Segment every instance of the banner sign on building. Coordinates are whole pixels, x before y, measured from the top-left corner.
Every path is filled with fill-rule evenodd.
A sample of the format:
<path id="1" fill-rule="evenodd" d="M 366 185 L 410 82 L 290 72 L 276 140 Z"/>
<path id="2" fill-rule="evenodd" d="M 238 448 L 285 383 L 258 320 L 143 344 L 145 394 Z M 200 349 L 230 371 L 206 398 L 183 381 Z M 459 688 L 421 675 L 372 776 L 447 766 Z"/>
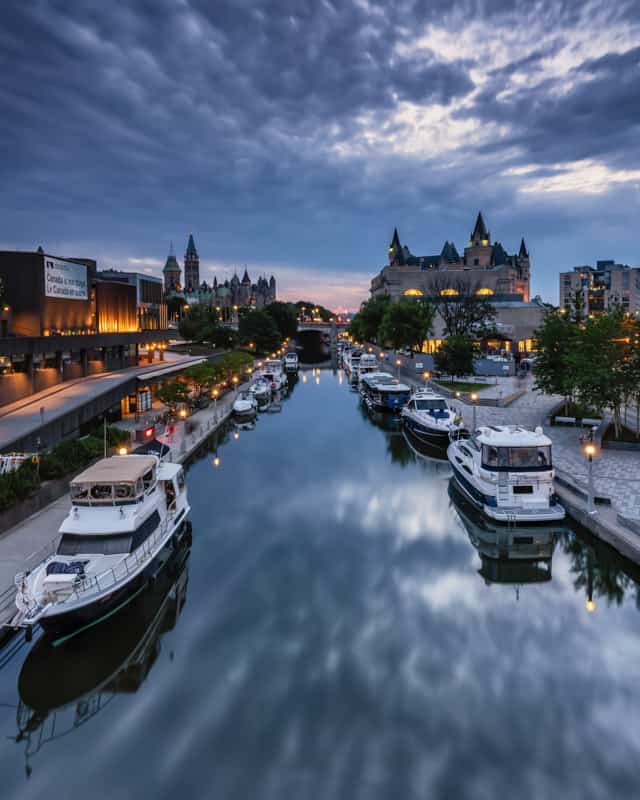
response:
<path id="1" fill-rule="evenodd" d="M 51 257 L 45 255 L 44 259 L 45 273 L 45 295 L 49 297 L 68 299 L 88 300 L 88 292 L 87 269 L 86 265 L 65 261 Z"/>

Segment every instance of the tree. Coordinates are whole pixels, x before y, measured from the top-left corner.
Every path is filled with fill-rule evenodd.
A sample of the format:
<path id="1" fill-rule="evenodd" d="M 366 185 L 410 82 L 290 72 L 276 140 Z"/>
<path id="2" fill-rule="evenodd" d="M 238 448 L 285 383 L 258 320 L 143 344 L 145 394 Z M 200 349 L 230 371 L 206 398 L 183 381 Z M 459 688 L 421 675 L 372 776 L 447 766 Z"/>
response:
<path id="1" fill-rule="evenodd" d="M 535 331 L 534 336 L 536 344 L 535 377 L 535 389 L 548 394 L 557 394 L 563 396 L 567 402 L 574 399 L 577 386 L 578 376 L 574 366 L 570 365 L 569 356 L 576 349 L 580 328 L 573 314 L 560 310 L 552 309 L 546 311 L 540 328 Z"/>
<path id="2" fill-rule="evenodd" d="M 278 329 L 282 339 L 293 338 L 296 334 L 298 325 L 297 320 L 298 311 L 295 304 L 276 301 L 268 305 L 264 309 L 273 319 Z"/>
<path id="3" fill-rule="evenodd" d="M 319 316 L 325 323 L 335 316 L 333 312 L 321 305 L 308 300 L 299 300 L 294 304 L 297 309 L 298 313 L 302 313 L 306 316 Z"/>
<path id="4" fill-rule="evenodd" d="M 420 299 L 402 299 L 395 303 L 388 304 L 382 318 L 378 331 L 378 339 L 383 342 L 388 342 L 396 349 L 403 347 L 409 347 L 413 349 L 420 346 L 431 331 L 435 314 L 434 307 Z"/>
<path id="5" fill-rule="evenodd" d="M 460 335 L 450 336 L 450 337 L 443 342 L 441 347 L 434 355 L 434 360 L 438 370 L 453 377 L 474 374 L 474 363 L 475 347 L 473 342 L 470 338 Z"/>
<path id="6" fill-rule="evenodd" d="M 264 310 L 254 310 L 239 320 L 239 331 L 240 341 L 247 344 L 254 343 L 257 351 L 265 353 L 277 349 L 280 345 L 281 337 L 275 322 L 272 316 Z"/>
<path id="7" fill-rule="evenodd" d="M 463 280 L 452 281 L 448 278 L 434 281 L 433 287 L 438 296 L 438 311 L 444 323 L 444 336 L 463 336 L 479 338 L 493 330 L 496 316 L 496 310 L 487 297 L 479 293 L 481 289 L 479 285 L 472 286 Z"/>
<path id="8" fill-rule="evenodd" d="M 573 346 L 567 357 L 567 366 L 576 377 L 576 395 L 578 400 L 588 407 L 598 409 L 608 408 L 612 414 L 616 439 L 620 436 L 622 428 L 622 408 L 632 391 L 631 380 L 634 376 L 627 367 L 632 358 L 632 345 L 631 338 L 625 334 L 624 314 L 617 309 L 588 319 L 578 326 L 578 334 L 573 341 Z"/>
<path id="9" fill-rule="evenodd" d="M 214 367 L 210 362 L 203 362 L 188 368 L 185 372 L 185 376 L 188 381 L 192 383 L 196 391 L 197 397 L 201 397 L 205 390 L 210 390 L 213 385 L 219 380 L 220 371 Z"/>
<path id="10" fill-rule="evenodd" d="M 175 413 L 177 406 L 182 403 L 186 403 L 189 398 L 189 387 L 184 381 L 175 380 L 163 384 L 157 391 L 157 396 L 169 409 L 172 414 Z"/>
<path id="11" fill-rule="evenodd" d="M 179 322 L 179 332 L 185 339 L 197 342 L 209 342 L 214 345 L 231 346 L 235 343 L 235 332 L 229 330 L 218 324 L 215 314 L 207 305 L 193 305 Z"/>
<path id="12" fill-rule="evenodd" d="M 239 377 L 244 372 L 253 366 L 253 357 L 248 353 L 241 351 L 234 351 L 225 354 L 216 360 L 214 365 L 219 377 L 228 381 L 235 377 Z"/>
<path id="13" fill-rule="evenodd" d="M 367 341 L 377 341 L 381 324 L 385 313 L 392 304 L 391 298 L 387 295 L 373 297 L 368 301 L 362 304 L 359 311 L 352 320 L 349 330 L 352 336 L 358 340 Z"/>

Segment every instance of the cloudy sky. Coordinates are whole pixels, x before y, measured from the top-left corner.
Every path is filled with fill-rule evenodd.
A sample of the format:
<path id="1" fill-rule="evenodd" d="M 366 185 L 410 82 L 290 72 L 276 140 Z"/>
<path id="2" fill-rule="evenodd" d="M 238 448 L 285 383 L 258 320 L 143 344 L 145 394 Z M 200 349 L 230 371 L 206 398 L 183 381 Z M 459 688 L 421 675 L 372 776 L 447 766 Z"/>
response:
<path id="1" fill-rule="evenodd" d="M 394 225 L 415 254 L 438 253 L 447 238 L 463 248 L 480 207 L 493 236 L 512 252 L 524 235 L 533 258 L 532 291 L 556 300 L 558 270 L 608 257 L 640 265 L 640 0 L 610 2 L 415 0 L 143 0 L 107 4 L 103 0 L 4 0 L 0 14 L 1 190 L 0 247 L 31 249 L 40 244 L 53 254 L 97 257 L 102 265 L 160 271 L 172 239 L 180 256 L 193 229 L 205 280 L 248 267 L 251 274 L 275 272 L 285 297 L 307 296 L 336 307 L 354 307 L 366 296 L 368 281 L 384 261 Z"/>

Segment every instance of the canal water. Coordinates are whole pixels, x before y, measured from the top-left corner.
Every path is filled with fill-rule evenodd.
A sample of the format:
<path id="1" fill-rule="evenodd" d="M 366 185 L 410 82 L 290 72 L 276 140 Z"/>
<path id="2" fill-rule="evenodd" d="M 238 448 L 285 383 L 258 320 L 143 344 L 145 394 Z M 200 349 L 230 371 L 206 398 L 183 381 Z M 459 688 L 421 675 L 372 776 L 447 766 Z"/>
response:
<path id="1" fill-rule="evenodd" d="M 0 652 L 0 795 L 3 800 L 58 797 L 123 798 L 345 798 L 629 798 L 636 795 L 640 734 L 638 687 L 640 647 L 637 577 L 634 568 L 571 532 L 555 528 L 510 544 L 485 528 L 450 490 L 447 465 L 416 454 L 388 419 L 370 420 L 339 371 L 303 371 L 278 413 L 260 415 L 254 430 L 228 431 L 191 463 L 187 481 L 193 508 L 193 546 L 186 562 L 176 561 L 135 605 L 88 633 L 54 650 L 46 641 L 16 639 Z"/>

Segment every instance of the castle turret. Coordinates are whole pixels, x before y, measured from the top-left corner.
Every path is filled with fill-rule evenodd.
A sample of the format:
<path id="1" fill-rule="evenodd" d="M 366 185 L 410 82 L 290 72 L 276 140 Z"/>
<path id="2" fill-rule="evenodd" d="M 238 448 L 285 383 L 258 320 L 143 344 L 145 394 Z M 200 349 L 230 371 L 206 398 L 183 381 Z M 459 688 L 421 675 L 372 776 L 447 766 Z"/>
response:
<path id="1" fill-rule="evenodd" d="M 185 279 L 185 287 L 187 291 L 196 291 L 200 284 L 199 275 L 199 258 L 194 241 L 193 234 L 190 233 L 184 259 Z"/>
<path id="2" fill-rule="evenodd" d="M 168 256 L 163 271 L 165 293 L 180 291 L 180 286 L 181 270 L 174 253 L 173 242 L 171 242 Z"/>

